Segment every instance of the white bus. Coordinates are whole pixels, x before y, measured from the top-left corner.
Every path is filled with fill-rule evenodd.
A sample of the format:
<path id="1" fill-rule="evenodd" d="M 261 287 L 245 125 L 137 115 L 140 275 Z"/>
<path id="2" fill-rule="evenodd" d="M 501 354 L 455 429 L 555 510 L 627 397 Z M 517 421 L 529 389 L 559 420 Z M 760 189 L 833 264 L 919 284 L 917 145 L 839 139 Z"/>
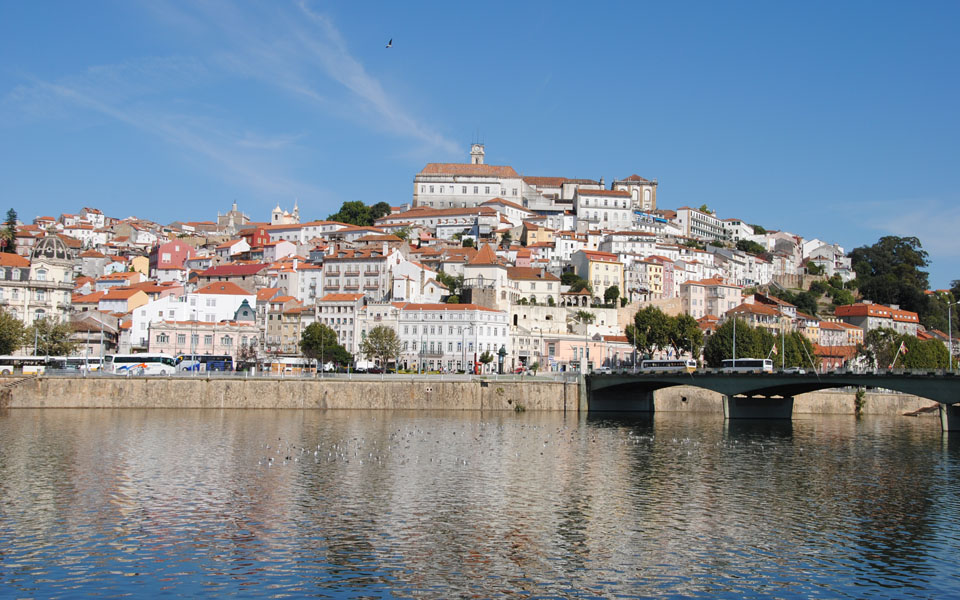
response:
<path id="1" fill-rule="evenodd" d="M 722 361 L 722 372 L 756 372 L 773 373 L 773 361 L 770 359 L 744 358 L 728 359 Z"/>
<path id="2" fill-rule="evenodd" d="M 101 370 L 103 359 L 99 357 L 82 357 L 72 356 L 70 357 L 58 356 L 47 357 L 46 368 L 52 370 L 89 372 Z"/>
<path id="3" fill-rule="evenodd" d="M 640 370 L 646 372 L 682 372 L 693 373 L 697 368 L 697 362 L 693 359 L 675 359 L 671 360 L 643 360 L 640 364 Z"/>
<path id="4" fill-rule="evenodd" d="M 106 355 L 102 369 L 104 373 L 135 375 L 170 375 L 176 372 L 175 358 L 169 354 L 150 353 L 122 354 Z"/>
<path id="5" fill-rule="evenodd" d="M 0 375 L 6 376 L 10 375 L 19 374 L 25 375 L 42 373 L 45 371 L 47 358 L 44 356 L 16 356 L 6 355 L 0 357 Z"/>

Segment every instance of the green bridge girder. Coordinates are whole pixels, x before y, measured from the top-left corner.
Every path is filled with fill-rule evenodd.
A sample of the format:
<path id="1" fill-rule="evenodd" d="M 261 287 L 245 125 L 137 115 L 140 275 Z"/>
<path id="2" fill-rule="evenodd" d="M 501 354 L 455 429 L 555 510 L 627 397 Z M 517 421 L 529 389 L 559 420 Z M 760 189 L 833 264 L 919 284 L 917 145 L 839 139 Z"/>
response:
<path id="1" fill-rule="evenodd" d="M 590 375 L 586 377 L 587 391 L 591 394 L 605 390 L 649 392 L 668 387 L 685 385 L 703 388 L 728 396 L 765 397 L 793 397 L 800 394 L 831 388 L 854 387 L 884 388 L 918 396 L 947 405 L 960 403 L 960 375 L 939 372 L 933 373 L 900 372 L 894 373 L 842 373 L 834 372 L 822 374 L 766 373 L 725 373 L 710 371 L 697 371 L 693 373 L 621 373 Z"/>

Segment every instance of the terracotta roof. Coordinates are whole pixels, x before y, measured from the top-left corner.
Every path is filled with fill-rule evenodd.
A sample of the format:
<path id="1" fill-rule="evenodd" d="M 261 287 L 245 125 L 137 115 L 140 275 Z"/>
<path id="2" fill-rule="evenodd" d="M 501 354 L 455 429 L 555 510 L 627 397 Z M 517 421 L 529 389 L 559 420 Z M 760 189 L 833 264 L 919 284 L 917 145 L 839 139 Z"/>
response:
<path id="1" fill-rule="evenodd" d="M 446 175 L 479 176 L 510 178 L 519 178 L 519 176 L 513 168 L 508 166 L 500 166 L 481 164 L 447 163 L 428 163 L 420 173 L 422 175 Z"/>
<path id="2" fill-rule="evenodd" d="M 490 244 L 484 244 L 473 257 L 469 260 L 467 264 L 472 265 L 499 265 L 500 262 L 493 249 Z"/>
<path id="3" fill-rule="evenodd" d="M 106 294 L 101 298 L 104 300 L 126 300 L 134 296 L 139 293 L 143 293 L 142 291 L 137 289 L 114 288 L 104 293 Z"/>
<path id="4" fill-rule="evenodd" d="M 523 181 L 532 186 L 539 187 L 561 187 L 568 179 L 561 177 L 548 177 L 526 176 L 523 177 Z"/>
<path id="5" fill-rule="evenodd" d="M 16 267 L 25 268 L 30 266 L 30 261 L 27 259 L 15 253 L 4 252 L 0 254 L 0 266 L 7 267 Z"/>
<path id="6" fill-rule="evenodd" d="M 622 180 L 618 180 L 620 181 L 643 182 L 649 183 L 651 181 L 636 174 L 631 175 Z"/>
<path id="7" fill-rule="evenodd" d="M 522 206 L 518 204 L 499 197 L 486 201 L 480 204 L 480 206 L 491 205 L 496 204 L 500 204 L 526 212 L 533 212 Z"/>
<path id="8" fill-rule="evenodd" d="M 261 263 L 254 263 L 252 264 L 231 264 L 214 266 L 199 273 L 200 277 L 220 277 L 241 276 L 254 275 L 267 268 L 268 265 Z"/>
<path id="9" fill-rule="evenodd" d="M 507 267 L 507 279 L 525 280 L 559 281 L 559 278 L 551 273 L 545 272 L 539 268 L 525 267 Z"/>
<path id="10" fill-rule="evenodd" d="M 625 197 L 630 198 L 630 192 L 623 190 L 592 189 L 591 189 L 578 189 L 578 195 L 605 196 Z"/>
<path id="11" fill-rule="evenodd" d="M 257 301 L 259 302 L 272 300 L 271 299 L 280 291 L 279 288 L 261 288 L 256 291 Z"/>
<path id="12" fill-rule="evenodd" d="M 235 245 L 244 241 L 242 238 L 238 239 L 229 240 L 218 245 L 216 247 L 217 250 L 230 248 Z"/>
<path id="13" fill-rule="evenodd" d="M 364 294 L 344 293 L 330 293 L 319 299 L 318 302 L 353 302 L 364 296 Z"/>
<path id="14" fill-rule="evenodd" d="M 458 304 L 436 303 L 407 303 L 400 306 L 401 310 L 407 311 L 428 310 L 477 310 L 491 312 L 501 312 L 501 311 L 473 304 Z"/>
<path id="15" fill-rule="evenodd" d="M 211 294 L 234 295 L 253 295 L 239 286 L 231 282 L 213 282 L 197 290 L 197 294 Z"/>
<path id="16" fill-rule="evenodd" d="M 885 318 L 890 318 L 897 321 L 911 322 L 915 323 L 919 321 L 917 313 L 900 309 L 894 309 L 885 305 L 875 304 L 858 303 L 858 304 L 839 306 L 835 308 L 835 315 L 839 317 L 866 316 Z"/>
<path id="17" fill-rule="evenodd" d="M 107 258 L 105 255 L 95 250 L 89 249 L 79 254 L 80 258 Z"/>
<path id="18" fill-rule="evenodd" d="M 98 304 L 100 299 L 104 297 L 107 293 L 105 290 L 84 295 L 80 294 L 73 294 L 71 297 L 71 304 Z"/>
<path id="19" fill-rule="evenodd" d="M 818 344 L 814 344 L 814 354 L 821 357 L 841 358 L 850 359 L 856 355 L 856 346 L 823 346 Z"/>
<path id="20" fill-rule="evenodd" d="M 593 261 L 614 262 L 619 262 L 619 258 L 616 254 L 604 252 L 587 250 L 580 250 L 588 259 Z"/>
<path id="21" fill-rule="evenodd" d="M 728 311 L 728 314 L 731 313 L 739 314 L 746 313 L 756 314 L 770 316 L 780 316 L 780 312 L 765 304 L 748 304 L 744 303 Z"/>

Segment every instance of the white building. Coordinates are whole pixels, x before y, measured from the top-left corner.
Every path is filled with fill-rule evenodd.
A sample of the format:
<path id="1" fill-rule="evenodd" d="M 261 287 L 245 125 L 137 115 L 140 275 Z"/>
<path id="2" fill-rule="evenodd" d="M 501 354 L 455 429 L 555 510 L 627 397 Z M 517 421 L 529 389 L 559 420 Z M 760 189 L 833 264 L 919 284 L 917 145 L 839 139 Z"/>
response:
<path id="1" fill-rule="evenodd" d="M 694 238 L 700 240 L 715 240 L 724 239 L 724 233 L 723 222 L 713 214 L 709 214 L 693 208 L 687 207 L 682 207 L 677 209 L 677 213 L 676 222 L 681 228 L 685 236 Z"/>
<path id="2" fill-rule="evenodd" d="M 251 306 L 256 306 L 257 296 L 230 282 L 214 282 L 199 289 L 195 292 L 179 296 L 167 296 L 138 307 L 132 311 L 131 335 L 130 342 L 133 347 L 147 347 L 150 324 L 165 321 L 193 321 L 216 322 L 233 320 L 236 313 L 245 300 Z"/>
<path id="3" fill-rule="evenodd" d="M 484 145 L 474 143 L 471 148 L 471 164 L 449 163 L 429 163 L 415 177 L 414 182 L 413 205 L 434 208 L 473 207 L 495 198 L 503 198 L 518 203 L 522 202 L 521 189 L 523 181 L 512 167 L 490 165 L 484 164 Z"/>
<path id="4" fill-rule="evenodd" d="M 452 372 L 464 370 L 469 372 L 475 366 L 486 372 L 495 372 L 498 359 L 497 354 L 502 346 L 509 354 L 508 313 L 471 304 L 420 304 L 408 303 L 400 306 L 397 325 L 402 347 L 400 359 L 402 368 Z M 495 359 L 485 367 L 479 366 L 479 358 L 488 351 Z M 508 356 L 504 364 L 510 364 Z"/>
<path id="5" fill-rule="evenodd" d="M 577 192 L 575 200 L 579 231 L 586 231 L 591 229 L 622 230 L 630 228 L 633 222 L 633 216 L 631 208 L 631 193 L 625 190 L 586 189 L 580 188 Z"/>

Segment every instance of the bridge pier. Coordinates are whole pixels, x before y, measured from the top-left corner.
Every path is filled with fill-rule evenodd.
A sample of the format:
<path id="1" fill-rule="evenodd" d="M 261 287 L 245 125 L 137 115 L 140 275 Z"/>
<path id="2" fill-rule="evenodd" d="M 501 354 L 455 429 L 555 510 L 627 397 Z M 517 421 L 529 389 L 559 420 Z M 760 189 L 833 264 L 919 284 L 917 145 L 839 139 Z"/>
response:
<path id="1" fill-rule="evenodd" d="M 728 420 L 741 419 L 792 419 L 794 399 L 793 396 L 768 398 L 758 397 L 742 397 L 723 395 L 723 408 L 724 418 Z"/>
<path id="2" fill-rule="evenodd" d="M 952 431 L 960 431 L 960 404 L 954 404 L 950 405 L 941 403 L 939 405 L 939 412 L 942 429 L 943 432 Z"/>

